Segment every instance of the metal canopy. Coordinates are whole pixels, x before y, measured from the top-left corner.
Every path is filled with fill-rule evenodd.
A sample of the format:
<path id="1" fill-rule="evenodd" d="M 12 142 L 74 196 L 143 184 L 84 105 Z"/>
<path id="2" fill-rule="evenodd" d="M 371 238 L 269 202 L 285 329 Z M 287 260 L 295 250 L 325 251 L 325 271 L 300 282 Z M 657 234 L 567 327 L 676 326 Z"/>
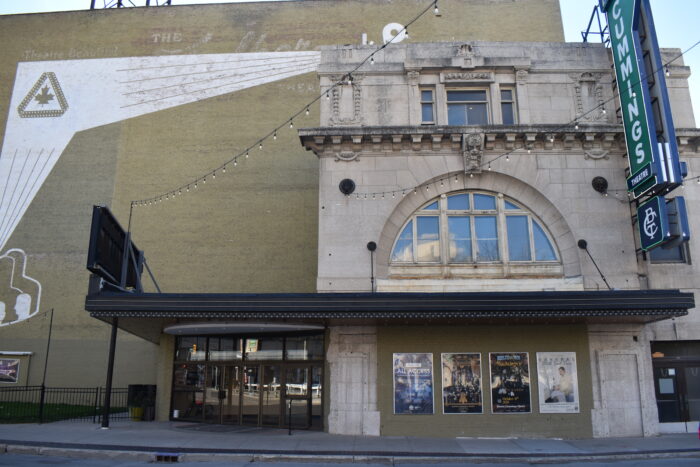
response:
<path id="1" fill-rule="evenodd" d="M 298 294 L 137 294 L 106 292 L 87 296 L 85 308 L 94 317 L 103 319 L 108 317 L 147 318 L 275 320 L 300 319 L 358 321 L 376 319 L 388 320 L 447 320 L 457 318 L 475 321 L 524 320 L 530 322 L 562 320 L 573 322 L 633 322 L 644 323 L 687 315 L 689 309 L 695 306 L 693 294 L 674 290 L 614 290 L 610 291 L 560 291 L 465 293 L 320 293 Z"/>

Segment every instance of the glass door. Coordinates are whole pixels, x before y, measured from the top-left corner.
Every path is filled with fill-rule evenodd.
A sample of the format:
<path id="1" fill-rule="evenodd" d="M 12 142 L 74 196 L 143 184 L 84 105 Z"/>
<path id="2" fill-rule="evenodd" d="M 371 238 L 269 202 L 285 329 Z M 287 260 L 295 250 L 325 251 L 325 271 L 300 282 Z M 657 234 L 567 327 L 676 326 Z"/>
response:
<path id="1" fill-rule="evenodd" d="M 700 366 L 672 365 L 655 365 L 654 370 L 656 394 L 659 416 L 659 422 L 663 423 L 686 422 L 700 420 Z"/>
<path id="2" fill-rule="evenodd" d="M 265 426 L 280 426 L 281 422 L 281 388 L 281 369 L 280 365 L 263 365 L 262 370 L 261 414 L 261 424 Z"/>
<path id="3" fill-rule="evenodd" d="M 225 389 L 225 398 L 221 400 L 221 422 L 228 424 L 239 424 L 241 419 L 240 415 L 242 371 L 242 367 L 238 366 L 226 366 L 223 385 Z"/>
<path id="4" fill-rule="evenodd" d="M 310 425 L 310 366 L 294 366 L 286 368 L 285 377 L 285 394 L 286 398 L 285 419 L 285 426 L 289 426 L 291 415 L 291 424 L 292 428 L 296 428 L 307 429 Z"/>
<path id="5" fill-rule="evenodd" d="M 247 365 L 243 367 L 243 377 L 241 405 L 241 423 L 245 425 L 259 426 L 259 421 L 261 384 L 260 377 L 260 369 L 259 365 Z"/>

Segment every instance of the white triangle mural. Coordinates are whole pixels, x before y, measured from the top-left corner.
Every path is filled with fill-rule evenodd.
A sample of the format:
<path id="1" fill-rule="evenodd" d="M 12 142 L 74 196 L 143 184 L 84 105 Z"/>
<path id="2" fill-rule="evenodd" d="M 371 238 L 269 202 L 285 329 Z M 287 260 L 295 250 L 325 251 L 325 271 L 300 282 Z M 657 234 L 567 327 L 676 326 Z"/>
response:
<path id="1" fill-rule="evenodd" d="M 2 250 L 33 199 L 74 134 L 84 130 L 173 107 L 182 105 L 303 74 L 316 71 L 320 61 L 320 52 L 308 51 L 142 57 L 33 62 L 23 62 L 18 65 L 0 160 L 0 252 Z"/>

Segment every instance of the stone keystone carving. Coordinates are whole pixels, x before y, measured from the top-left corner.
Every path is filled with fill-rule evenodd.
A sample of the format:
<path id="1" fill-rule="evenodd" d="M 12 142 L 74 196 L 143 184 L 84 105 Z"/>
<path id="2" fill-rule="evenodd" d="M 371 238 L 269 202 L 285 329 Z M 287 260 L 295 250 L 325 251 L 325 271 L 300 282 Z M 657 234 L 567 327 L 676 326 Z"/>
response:
<path id="1" fill-rule="evenodd" d="M 481 168 L 484 145 L 484 137 L 483 133 L 467 133 L 463 135 L 462 144 L 462 149 L 464 160 L 465 174 L 478 174 L 482 172 Z"/>

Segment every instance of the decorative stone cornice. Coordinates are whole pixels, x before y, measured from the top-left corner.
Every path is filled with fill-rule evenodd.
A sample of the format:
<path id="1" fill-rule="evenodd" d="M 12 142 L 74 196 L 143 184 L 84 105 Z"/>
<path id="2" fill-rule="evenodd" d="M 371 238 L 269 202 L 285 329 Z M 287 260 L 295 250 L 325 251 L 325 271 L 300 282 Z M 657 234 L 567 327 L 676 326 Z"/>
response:
<path id="1" fill-rule="evenodd" d="M 561 125 L 535 125 L 440 126 L 360 127 L 341 127 L 307 128 L 299 130 L 300 139 L 303 146 L 320 156 L 332 157 L 341 160 L 348 160 L 348 158 L 336 156 L 341 153 L 415 151 L 454 152 L 463 150 L 463 135 L 473 133 L 483 134 L 483 151 L 500 151 L 521 148 L 542 151 L 580 151 L 591 158 L 612 157 L 616 154 L 623 155 L 625 150 L 623 129 L 621 125 L 579 125 L 579 129 L 572 127 L 563 129 Z M 684 156 L 700 155 L 700 129 L 676 129 L 677 139 L 680 153 Z"/>

